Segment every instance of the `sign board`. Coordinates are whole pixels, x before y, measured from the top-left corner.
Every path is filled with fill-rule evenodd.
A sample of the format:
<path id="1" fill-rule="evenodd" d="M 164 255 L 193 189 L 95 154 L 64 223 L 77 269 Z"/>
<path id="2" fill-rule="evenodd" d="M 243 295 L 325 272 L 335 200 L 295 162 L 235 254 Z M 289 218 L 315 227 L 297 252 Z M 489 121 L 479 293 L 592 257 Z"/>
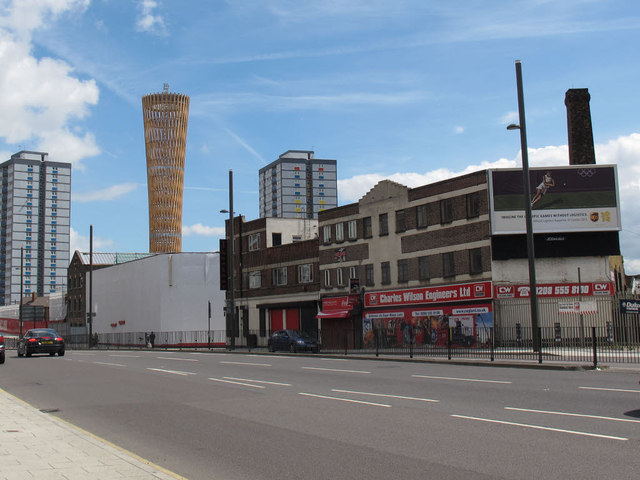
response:
<path id="1" fill-rule="evenodd" d="M 576 314 L 597 313 L 597 303 L 594 301 L 578 301 L 574 302 L 558 302 L 559 313 L 572 313 Z"/>
<path id="2" fill-rule="evenodd" d="M 548 233 L 602 231 L 620 231 L 621 227 L 616 166 L 610 165 L 582 165 L 578 166 L 546 167 L 530 169 L 530 186 L 532 198 L 526 200 L 531 203 L 533 229 L 535 233 Z M 522 170 L 518 169 L 489 170 L 491 231 L 495 235 L 525 233 L 524 197 L 522 177 Z"/>
<path id="3" fill-rule="evenodd" d="M 620 312 L 624 314 L 631 314 L 636 313 L 634 314 L 640 313 L 640 300 L 628 300 L 630 299 L 624 300 L 620 300 Z"/>
<path id="4" fill-rule="evenodd" d="M 492 299 L 492 283 L 489 281 L 481 282 L 418 288 L 390 291 L 384 291 L 365 294 L 365 307 L 379 307 L 438 303 L 481 300 Z"/>
<path id="5" fill-rule="evenodd" d="M 613 282 L 582 282 L 584 283 L 540 284 L 536 285 L 536 292 L 538 297 L 559 297 L 578 296 L 580 295 L 587 296 L 614 295 L 614 286 Z M 494 285 L 494 294 L 496 299 L 521 298 L 529 298 L 530 294 L 530 285 Z"/>

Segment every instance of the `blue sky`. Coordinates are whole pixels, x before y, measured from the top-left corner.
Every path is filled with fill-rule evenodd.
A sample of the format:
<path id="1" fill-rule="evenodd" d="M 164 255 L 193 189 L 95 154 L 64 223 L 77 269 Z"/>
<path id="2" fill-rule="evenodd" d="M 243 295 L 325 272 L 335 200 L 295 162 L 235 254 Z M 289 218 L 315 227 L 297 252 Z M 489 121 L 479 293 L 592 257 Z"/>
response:
<path id="1" fill-rule="evenodd" d="M 88 250 L 89 225 L 93 224 L 96 251 L 144 252 L 148 250 L 148 212 L 141 96 L 161 91 L 164 83 L 191 98 L 186 157 L 183 221 L 183 251 L 216 251 L 226 217 L 218 211 L 228 207 L 228 170 L 234 170 L 235 211 L 252 220 L 258 216 L 258 170 L 289 149 L 315 150 L 317 158 L 338 159 L 339 204 L 355 202 L 384 177 L 413 187 L 480 168 L 520 166 L 519 135 L 504 128 L 518 118 L 514 60 L 522 59 L 530 165 L 568 164 L 565 93 L 568 88 L 589 88 L 597 163 L 618 163 L 622 209 L 622 246 L 627 273 L 640 273 L 640 183 L 640 64 L 636 50 L 640 42 L 640 3 L 635 0 L 393 0 L 136 0 L 0 0 L 0 159 L 22 149 L 48 151 L 52 160 L 72 162 L 72 249 Z"/>

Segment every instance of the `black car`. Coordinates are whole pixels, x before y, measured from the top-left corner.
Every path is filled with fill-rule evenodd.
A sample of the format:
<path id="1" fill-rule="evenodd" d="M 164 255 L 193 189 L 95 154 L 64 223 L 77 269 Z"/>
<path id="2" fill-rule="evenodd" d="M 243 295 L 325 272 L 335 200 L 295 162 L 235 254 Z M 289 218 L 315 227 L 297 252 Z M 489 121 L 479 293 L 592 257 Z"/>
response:
<path id="1" fill-rule="evenodd" d="M 5 362 L 5 349 L 4 336 L 0 334 L 0 364 L 6 363 Z"/>
<path id="2" fill-rule="evenodd" d="M 279 330 L 272 334 L 268 341 L 268 349 L 272 352 L 279 350 L 285 350 L 293 353 L 301 351 L 310 351 L 316 353 L 320 351 L 321 346 L 316 339 L 309 336 L 308 334 L 299 332 L 292 330 Z"/>
<path id="3" fill-rule="evenodd" d="M 56 353 L 60 356 L 64 356 L 65 352 L 65 345 L 64 340 L 54 329 L 40 328 L 28 330 L 19 341 L 17 353 L 20 358 L 24 355 L 28 357 L 35 353 L 47 353 L 53 357 Z"/>

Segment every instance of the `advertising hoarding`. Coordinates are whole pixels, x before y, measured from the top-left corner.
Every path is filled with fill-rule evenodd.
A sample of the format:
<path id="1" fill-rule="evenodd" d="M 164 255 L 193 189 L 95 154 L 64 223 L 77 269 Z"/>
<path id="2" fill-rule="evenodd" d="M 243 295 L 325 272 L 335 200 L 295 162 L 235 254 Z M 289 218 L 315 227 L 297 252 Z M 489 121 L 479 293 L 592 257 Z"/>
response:
<path id="1" fill-rule="evenodd" d="M 620 231 L 621 227 L 617 178 L 617 170 L 615 165 L 581 165 L 577 166 L 547 167 L 530 169 L 530 182 L 531 196 L 529 200 L 532 210 L 533 231 L 536 233 L 607 231 Z M 525 234 L 524 201 L 522 169 L 502 169 L 489 171 L 491 226 L 493 235 Z"/>

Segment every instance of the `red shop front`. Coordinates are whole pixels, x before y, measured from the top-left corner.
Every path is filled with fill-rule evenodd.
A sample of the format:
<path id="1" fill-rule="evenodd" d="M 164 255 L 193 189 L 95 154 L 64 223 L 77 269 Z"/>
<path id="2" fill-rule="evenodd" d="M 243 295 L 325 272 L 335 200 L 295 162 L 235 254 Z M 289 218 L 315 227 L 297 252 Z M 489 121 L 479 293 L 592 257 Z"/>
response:
<path id="1" fill-rule="evenodd" d="M 352 349 L 357 347 L 359 343 L 361 327 L 360 317 L 358 313 L 361 309 L 359 307 L 360 303 L 358 295 L 349 295 L 337 297 L 327 297 L 322 299 L 322 310 L 315 315 L 321 322 L 321 328 L 322 336 L 321 341 L 323 349 L 341 349 L 345 348 Z"/>

